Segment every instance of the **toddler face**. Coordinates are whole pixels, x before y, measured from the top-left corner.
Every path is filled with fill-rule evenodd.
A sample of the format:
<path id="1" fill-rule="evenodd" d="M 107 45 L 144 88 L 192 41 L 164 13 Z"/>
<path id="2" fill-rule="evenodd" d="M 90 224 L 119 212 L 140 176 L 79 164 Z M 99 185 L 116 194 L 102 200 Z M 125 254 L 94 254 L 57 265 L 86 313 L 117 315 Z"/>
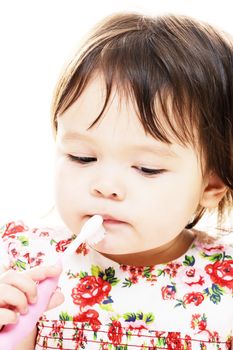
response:
<path id="1" fill-rule="evenodd" d="M 58 131 L 56 141 L 57 152 L 56 163 L 56 204 L 61 217 L 71 232 L 78 233 L 81 227 L 88 218 L 96 213 L 104 216 L 104 226 L 107 233 L 106 238 L 95 247 L 98 251 L 108 254 L 124 254 L 142 252 L 160 247 L 167 244 L 173 240 L 180 234 L 195 212 L 202 197 L 204 189 L 204 183 L 199 160 L 193 148 L 181 146 L 177 143 L 170 145 L 161 142 L 146 134 L 137 116 L 132 104 L 122 99 L 115 93 L 111 102 L 101 118 L 95 125 L 89 128 L 102 109 L 104 98 L 104 85 L 100 78 L 95 78 L 89 84 L 83 93 L 73 105 L 58 118 Z"/>

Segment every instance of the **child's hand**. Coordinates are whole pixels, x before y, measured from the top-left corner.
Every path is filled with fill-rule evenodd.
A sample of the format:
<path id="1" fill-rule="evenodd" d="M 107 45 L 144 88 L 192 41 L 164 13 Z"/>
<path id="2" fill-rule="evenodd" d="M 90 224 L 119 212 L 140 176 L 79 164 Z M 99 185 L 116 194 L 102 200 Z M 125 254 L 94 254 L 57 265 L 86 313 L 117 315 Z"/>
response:
<path id="1" fill-rule="evenodd" d="M 29 303 L 35 303 L 37 298 L 37 287 L 34 281 L 41 281 L 48 277 L 56 276 L 62 271 L 60 266 L 42 266 L 40 267 L 36 267 L 26 272 L 17 272 L 13 270 L 9 270 L 4 273 L 0 276 L 0 327 L 4 325 L 12 323 L 16 323 L 18 318 L 18 313 L 23 314 L 27 313 Z M 55 292 L 50 301 L 48 308 L 55 307 L 63 302 L 63 297 L 60 292 Z"/>

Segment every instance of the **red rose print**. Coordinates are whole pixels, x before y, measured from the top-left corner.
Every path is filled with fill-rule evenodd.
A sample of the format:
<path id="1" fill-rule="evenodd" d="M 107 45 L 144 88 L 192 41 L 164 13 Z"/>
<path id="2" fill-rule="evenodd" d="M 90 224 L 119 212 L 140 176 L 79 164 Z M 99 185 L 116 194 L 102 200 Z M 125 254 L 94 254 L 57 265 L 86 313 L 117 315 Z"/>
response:
<path id="1" fill-rule="evenodd" d="M 138 268 L 137 266 L 137 273 L 138 275 L 142 275 L 144 268 L 139 266 Z"/>
<path id="2" fill-rule="evenodd" d="M 233 337 L 229 337 L 227 340 L 226 344 L 226 348 L 229 350 L 231 350 L 232 338 Z"/>
<path id="3" fill-rule="evenodd" d="M 56 245 L 56 250 L 57 252 L 61 252 L 65 251 L 65 250 L 72 240 L 71 237 L 70 239 L 64 240 L 59 241 Z"/>
<path id="4" fill-rule="evenodd" d="M 122 340 L 123 334 L 123 332 L 121 324 L 119 321 L 114 320 L 110 326 L 108 332 L 108 337 L 111 342 L 112 340 L 112 344 L 115 346 L 120 345 Z"/>
<path id="5" fill-rule="evenodd" d="M 129 272 L 133 275 L 135 275 L 136 271 L 137 271 L 136 268 L 137 267 L 131 266 L 129 268 Z"/>
<path id="6" fill-rule="evenodd" d="M 64 328 L 64 321 L 58 321 L 58 320 L 53 322 L 51 331 L 49 333 L 49 337 L 52 337 L 57 339 L 57 341 L 56 345 L 57 349 L 62 349 L 63 334 Z"/>
<path id="7" fill-rule="evenodd" d="M 77 350 L 81 348 L 82 349 L 84 349 L 86 344 L 87 344 L 87 338 L 85 333 L 84 332 L 84 325 L 83 323 L 81 328 L 75 328 L 75 333 L 73 335 L 73 339 L 75 342 L 75 349 Z"/>
<path id="8" fill-rule="evenodd" d="M 177 274 L 178 270 L 182 265 L 179 263 L 170 263 L 168 264 L 167 264 L 165 269 L 164 270 L 165 273 L 172 277 L 175 277 Z"/>
<path id="9" fill-rule="evenodd" d="M 183 348 L 186 348 L 188 350 L 192 350 L 192 339 L 189 335 L 185 335 L 185 347 Z"/>
<path id="10" fill-rule="evenodd" d="M 161 291 L 162 293 L 162 298 L 165 300 L 170 300 L 175 298 L 176 291 L 175 286 L 171 285 L 167 285 L 167 286 L 162 287 Z"/>
<path id="11" fill-rule="evenodd" d="M 200 287 L 204 285 L 205 281 L 204 277 L 204 273 L 202 269 L 201 269 L 188 266 L 185 268 L 181 270 L 178 276 L 178 280 L 179 280 L 183 281 L 181 282 L 191 287 L 192 286 L 196 286 L 196 288 L 198 288 L 202 290 Z"/>
<path id="12" fill-rule="evenodd" d="M 229 289 L 233 289 L 233 260 L 228 260 L 224 261 L 217 261 L 213 264 L 210 264 L 205 267 L 205 271 L 209 274 L 212 281 L 217 284 L 223 287 L 228 287 Z"/>
<path id="13" fill-rule="evenodd" d="M 166 339 L 167 345 L 167 349 L 170 350 L 179 350 L 183 349 L 182 343 L 180 335 L 180 332 L 169 332 L 167 337 Z"/>
<path id="14" fill-rule="evenodd" d="M 201 331 L 206 330 L 207 324 L 206 320 L 201 320 L 198 324 L 198 326 L 199 330 L 203 330 Z"/>
<path id="15" fill-rule="evenodd" d="M 135 326 L 131 324 L 127 327 L 127 331 L 130 331 L 137 332 L 138 337 L 139 336 L 141 335 L 141 331 L 149 329 L 143 324 L 138 324 Z"/>
<path id="16" fill-rule="evenodd" d="M 101 325 L 101 322 L 98 320 L 99 314 L 97 311 L 91 309 L 87 310 L 87 311 L 77 315 L 73 317 L 73 322 L 78 322 L 89 323 L 93 331 L 98 331 Z"/>
<path id="17" fill-rule="evenodd" d="M 191 292 L 193 293 L 189 293 L 185 294 L 183 298 L 184 304 L 188 304 L 192 303 L 196 306 L 200 305 L 204 299 L 204 297 L 202 293 L 198 292 Z"/>
<path id="18" fill-rule="evenodd" d="M 14 248 L 13 249 L 12 248 L 10 252 L 13 258 L 17 258 L 19 256 L 19 252 Z M 29 253 L 28 254 L 29 256 Z"/>
<path id="19" fill-rule="evenodd" d="M 100 303 L 106 297 L 107 297 L 111 289 L 111 284 L 110 286 L 109 282 L 105 281 L 99 277 L 91 276 L 86 276 L 80 280 L 80 282 L 76 287 L 72 289 L 72 293 L 71 295 L 73 299 L 74 304 L 79 305 L 82 307 L 89 306 L 91 306 L 97 303 Z"/>
<path id="20" fill-rule="evenodd" d="M 87 247 L 86 243 L 82 243 L 76 250 L 77 255 L 78 254 L 82 254 L 84 256 L 88 254 L 89 250 Z"/>
<path id="21" fill-rule="evenodd" d="M 30 255 L 30 253 L 27 253 L 22 256 L 26 259 L 27 259 L 28 265 L 29 263 L 31 267 L 39 266 L 43 262 L 43 258 L 45 255 L 44 253 L 40 252 L 39 252 L 34 256 Z"/>
<path id="22" fill-rule="evenodd" d="M 128 266 L 126 265 L 120 265 L 120 267 L 123 271 L 127 271 Z"/>
<path id="23" fill-rule="evenodd" d="M 191 268 L 186 271 L 186 276 L 189 277 L 194 277 L 195 275 L 195 269 L 193 268 Z"/>
<path id="24" fill-rule="evenodd" d="M 134 284 L 138 283 L 138 276 L 134 275 L 131 277 L 130 276 L 130 280 L 132 284 Z"/>
<path id="25" fill-rule="evenodd" d="M 195 329 L 199 321 L 199 318 L 202 316 L 199 314 L 194 314 L 193 316 L 192 314 L 191 327 L 193 329 Z"/>
<path id="26" fill-rule="evenodd" d="M 22 223 L 18 224 L 15 223 L 15 222 L 11 222 L 7 224 L 6 227 L 5 231 L 2 237 L 3 238 L 7 236 L 14 238 L 17 233 L 27 231 L 28 229 L 28 227 L 23 225 Z"/>
<path id="27" fill-rule="evenodd" d="M 45 231 L 43 231 L 39 233 L 39 237 L 49 237 L 50 233 L 49 235 L 49 232 Z"/>
<path id="28" fill-rule="evenodd" d="M 219 341 L 218 339 L 219 337 L 217 332 L 212 332 L 208 329 L 207 328 L 207 318 L 205 314 L 202 315 L 198 314 L 194 314 L 196 315 L 192 315 L 191 328 L 197 330 L 197 334 L 199 334 L 206 333 L 209 337 L 209 339 L 215 339 L 217 343 Z"/>

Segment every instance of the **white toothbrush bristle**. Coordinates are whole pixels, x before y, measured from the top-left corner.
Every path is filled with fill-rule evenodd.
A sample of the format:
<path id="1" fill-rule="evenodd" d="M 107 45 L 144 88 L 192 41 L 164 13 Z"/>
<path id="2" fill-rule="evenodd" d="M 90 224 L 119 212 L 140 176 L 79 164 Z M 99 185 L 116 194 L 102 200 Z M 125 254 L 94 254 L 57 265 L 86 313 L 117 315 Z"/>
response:
<path id="1" fill-rule="evenodd" d="M 75 253 L 77 249 L 80 244 L 86 241 L 90 243 L 91 244 L 95 244 L 102 240 L 104 238 L 105 232 L 104 228 L 102 224 L 103 222 L 103 218 L 99 215 L 94 215 L 84 224 L 80 232 L 71 244 L 68 246 L 63 255 L 63 259 L 65 259 Z"/>
<path id="2" fill-rule="evenodd" d="M 100 242 L 104 237 L 106 233 L 104 228 L 102 224 L 99 228 L 92 236 L 88 238 L 88 242 L 91 243 L 96 244 Z"/>

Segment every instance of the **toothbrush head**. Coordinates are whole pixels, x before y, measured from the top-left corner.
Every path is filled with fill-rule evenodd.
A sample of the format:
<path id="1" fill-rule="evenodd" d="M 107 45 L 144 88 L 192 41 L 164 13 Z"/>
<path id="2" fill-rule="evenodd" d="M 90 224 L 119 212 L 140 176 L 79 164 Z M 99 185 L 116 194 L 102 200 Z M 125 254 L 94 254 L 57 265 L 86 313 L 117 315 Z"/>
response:
<path id="1" fill-rule="evenodd" d="M 92 223 L 94 226 L 95 224 L 97 228 L 98 227 L 93 234 L 88 237 L 86 237 L 87 242 L 91 244 L 96 244 L 100 242 L 104 237 L 106 233 L 104 228 L 102 224 L 103 222 L 103 218 L 99 215 L 95 215 L 88 221 L 93 220 Z"/>
<path id="2" fill-rule="evenodd" d="M 64 259 L 69 256 L 75 253 L 79 245 L 84 242 L 87 242 L 91 244 L 95 244 L 102 240 L 104 238 L 105 232 L 105 231 L 102 224 L 103 222 L 103 218 L 99 215 L 95 215 L 90 218 L 90 219 L 86 221 L 77 237 L 74 240 L 67 248 L 64 253 L 63 256 Z"/>

